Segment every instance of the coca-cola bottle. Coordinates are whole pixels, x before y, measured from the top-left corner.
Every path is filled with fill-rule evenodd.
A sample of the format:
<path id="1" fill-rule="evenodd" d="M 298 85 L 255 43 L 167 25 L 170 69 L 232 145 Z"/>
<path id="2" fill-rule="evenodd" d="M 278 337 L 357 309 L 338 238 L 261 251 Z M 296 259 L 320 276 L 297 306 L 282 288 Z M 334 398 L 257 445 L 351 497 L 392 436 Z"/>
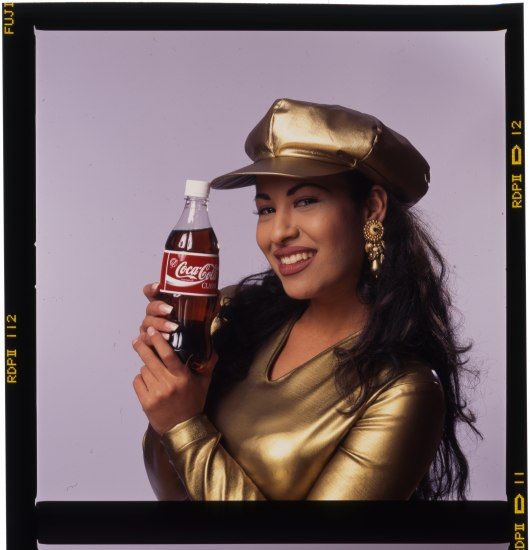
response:
<path id="1" fill-rule="evenodd" d="M 169 342 L 183 363 L 194 369 L 198 369 L 208 361 L 212 352 L 212 345 L 210 336 L 211 324 L 216 314 L 218 293 L 219 249 L 216 236 L 211 226 L 207 208 L 209 189 L 209 182 L 194 180 L 187 180 L 185 190 L 185 206 L 178 222 L 170 233 L 165 245 L 162 263 L 159 292 L 159 298 L 174 307 L 168 319 L 178 324 L 178 329 L 170 335 Z"/>

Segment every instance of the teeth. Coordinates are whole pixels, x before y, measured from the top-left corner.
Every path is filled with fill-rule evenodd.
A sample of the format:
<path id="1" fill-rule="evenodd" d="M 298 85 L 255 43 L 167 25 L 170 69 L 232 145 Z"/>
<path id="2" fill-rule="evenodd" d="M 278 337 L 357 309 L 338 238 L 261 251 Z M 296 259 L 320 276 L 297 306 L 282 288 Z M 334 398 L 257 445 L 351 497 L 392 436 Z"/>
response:
<path id="1" fill-rule="evenodd" d="M 302 252 L 304 253 L 299 253 L 288 256 L 283 256 L 280 258 L 280 262 L 285 265 L 293 264 L 301 261 L 306 260 L 314 256 L 314 252 Z"/>

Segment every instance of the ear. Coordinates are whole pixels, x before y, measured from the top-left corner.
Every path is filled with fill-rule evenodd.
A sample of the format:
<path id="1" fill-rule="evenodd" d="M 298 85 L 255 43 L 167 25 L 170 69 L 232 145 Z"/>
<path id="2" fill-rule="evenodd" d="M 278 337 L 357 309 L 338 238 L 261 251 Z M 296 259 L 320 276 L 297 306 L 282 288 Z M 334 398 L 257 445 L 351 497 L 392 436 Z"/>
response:
<path id="1" fill-rule="evenodd" d="M 370 219 L 379 220 L 377 221 L 383 222 L 386 215 L 388 195 L 385 189 L 380 185 L 374 184 L 371 189 L 370 193 L 365 202 L 363 209 L 363 221 L 365 222 Z"/>

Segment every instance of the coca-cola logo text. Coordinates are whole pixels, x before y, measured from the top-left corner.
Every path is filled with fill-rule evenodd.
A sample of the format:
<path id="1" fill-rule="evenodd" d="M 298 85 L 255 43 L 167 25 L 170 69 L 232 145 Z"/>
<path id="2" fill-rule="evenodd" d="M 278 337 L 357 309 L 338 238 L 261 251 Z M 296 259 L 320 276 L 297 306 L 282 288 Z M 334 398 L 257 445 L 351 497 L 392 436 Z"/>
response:
<path id="1" fill-rule="evenodd" d="M 162 264 L 161 279 L 162 284 L 160 288 L 161 292 L 185 294 L 209 296 L 215 296 L 217 292 L 218 284 L 219 260 L 217 255 L 194 253 L 187 253 L 165 250 Z"/>
<path id="2" fill-rule="evenodd" d="M 188 265 L 187 261 L 183 261 L 175 270 L 175 275 L 180 279 L 192 280 L 195 281 L 200 282 L 217 279 L 217 274 L 218 268 L 212 263 L 208 263 L 203 266 Z"/>

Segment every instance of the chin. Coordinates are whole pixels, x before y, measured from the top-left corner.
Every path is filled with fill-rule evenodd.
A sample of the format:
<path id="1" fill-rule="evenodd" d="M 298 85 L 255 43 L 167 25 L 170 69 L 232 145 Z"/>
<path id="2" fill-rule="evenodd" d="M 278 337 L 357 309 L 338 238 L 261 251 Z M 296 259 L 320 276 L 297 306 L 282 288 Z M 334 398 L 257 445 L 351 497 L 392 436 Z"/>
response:
<path id="1" fill-rule="evenodd" d="M 311 300 L 315 295 L 315 290 L 312 286 L 307 284 L 307 282 L 300 281 L 298 282 L 285 280 L 284 278 L 280 277 L 283 287 L 285 292 L 290 298 L 298 300 Z"/>

